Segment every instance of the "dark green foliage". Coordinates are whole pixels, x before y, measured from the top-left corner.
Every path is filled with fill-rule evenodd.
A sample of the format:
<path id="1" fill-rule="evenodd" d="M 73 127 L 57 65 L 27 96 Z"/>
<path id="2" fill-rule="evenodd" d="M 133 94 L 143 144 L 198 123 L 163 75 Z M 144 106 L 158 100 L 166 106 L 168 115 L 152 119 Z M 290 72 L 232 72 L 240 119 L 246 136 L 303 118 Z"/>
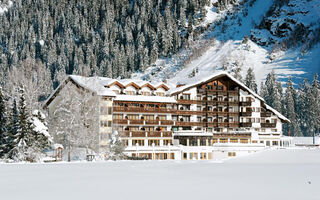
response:
<path id="1" fill-rule="evenodd" d="M 107 1 L 103 0 L 89 1 L 82 0 L 76 1 L 50 0 L 46 1 L 16 0 L 8 11 L 0 17 L 0 54 L 5 54 L 0 60 L 0 65 L 2 69 L 10 67 L 28 58 L 39 60 L 49 68 L 52 74 L 51 79 L 56 83 L 55 74 L 63 68 L 67 74 L 94 75 L 113 77 L 128 77 L 132 72 L 144 69 L 152 63 L 160 56 L 169 56 L 178 51 L 186 41 L 189 34 L 184 34 L 187 30 L 186 23 L 188 18 L 189 31 L 191 35 L 193 25 L 197 25 L 205 15 L 205 7 L 211 1 L 195 0 L 158 0 L 154 1 L 146 0 L 137 0 L 121 1 L 115 0 Z"/>
<path id="2" fill-rule="evenodd" d="M 5 105 L 5 101 L 4 97 L 1 86 L 0 88 L 0 158 L 3 157 L 3 156 L 6 151 L 7 146 L 6 142 L 7 138 L 7 114 Z"/>

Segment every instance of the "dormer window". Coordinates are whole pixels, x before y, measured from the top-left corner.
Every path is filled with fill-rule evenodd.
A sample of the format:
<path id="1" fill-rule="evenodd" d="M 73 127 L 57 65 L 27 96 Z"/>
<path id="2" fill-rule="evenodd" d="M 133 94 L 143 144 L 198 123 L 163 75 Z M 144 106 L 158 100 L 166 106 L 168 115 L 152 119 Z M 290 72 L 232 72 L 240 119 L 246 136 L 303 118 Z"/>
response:
<path id="1" fill-rule="evenodd" d="M 143 91 L 140 93 L 144 96 L 150 96 L 152 94 L 149 92 Z"/>
<path id="2" fill-rule="evenodd" d="M 129 95 L 135 95 L 135 91 L 126 91 L 126 94 Z"/>
<path id="3" fill-rule="evenodd" d="M 159 96 L 165 96 L 165 93 L 163 92 L 156 92 L 156 95 Z"/>

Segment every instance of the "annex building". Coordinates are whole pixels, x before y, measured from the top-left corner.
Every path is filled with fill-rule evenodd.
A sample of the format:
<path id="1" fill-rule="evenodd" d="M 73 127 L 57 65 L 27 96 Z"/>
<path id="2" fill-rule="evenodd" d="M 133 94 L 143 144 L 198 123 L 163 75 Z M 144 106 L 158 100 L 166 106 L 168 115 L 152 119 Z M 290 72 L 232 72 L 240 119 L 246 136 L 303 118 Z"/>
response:
<path id="1" fill-rule="evenodd" d="M 98 130 L 96 134 L 99 135 L 99 146 L 106 146 L 110 135 L 114 130 L 118 131 L 125 146 L 125 153 L 130 156 L 154 159 L 199 160 L 204 160 L 234 156 L 257 151 L 267 147 L 287 145 L 285 140 L 282 140 L 282 124 L 289 122 L 287 118 L 266 104 L 264 99 L 226 72 L 220 72 L 198 81 L 189 84 L 172 86 L 163 82 L 155 83 L 138 80 L 118 80 L 101 77 L 85 77 L 70 75 L 49 98 L 45 105 L 49 115 L 55 112 L 64 97 L 62 91 L 68 89 L 77 90 L 81 93 L 92 92 L 98 99 L 96 104 L 97 112 Z"/>

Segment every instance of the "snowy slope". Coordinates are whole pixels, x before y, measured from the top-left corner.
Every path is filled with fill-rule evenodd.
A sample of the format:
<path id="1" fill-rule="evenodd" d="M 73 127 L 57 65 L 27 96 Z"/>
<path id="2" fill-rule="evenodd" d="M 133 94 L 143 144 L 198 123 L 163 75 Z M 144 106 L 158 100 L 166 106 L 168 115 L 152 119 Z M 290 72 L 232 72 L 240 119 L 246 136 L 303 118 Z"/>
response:
<path id="1" fill-rule="evenodd" d="M 4 2 L 0 1 L 0 15 L 7 11 L 8 11 L 8 9 L 12 6 L 13 2 L 9 0 L 10 1 Z"/>
<path id="2" fill-rule="evenodd" d="M 268 200 L 272 199 L 305 200 L 318 200 L 320 195 L 320 178 L 319 174 L 320 166 L 320 150 L 297 150 L 271 150 L 233 159 L 220 163 L 209 161 L 127 161 L 92 163 L 81 162 L 77 163 L 35 164 L 0 164 L 0 183 L 1 199 L 20 200 L 20 199 L 35 200 L 45 199 L 49 200 L 66 199 L 84 200 L 91 199 L 137 199 L 168 200 L 172 199 L 191 200 L 201 199 L 238 200 Z"/>
<path id="3" fill-rule="evenodd" d="M 221 70 L 223 66 L 231 72 L 237 67 L 241 66 L 243 78 L 248 68 L 253 67 L 258 85 L 266 76 L 273 68 L 283 84 L 289 76 L 293 76 L 296 86 L 304 78 L 312 79 L 313 74 L 317 72 L 320 73 L 320 59 L 319 55 L 320 49 L 319 43 L 306 52 L 301 51 L 301 46 L 294 47 L 285 51 L 272 51 L 272 45 L 266 46 L 262 46 L 250 41 L 246 44 L 242 43 L 244 36 L 249 36 L 254 32 L 256 37 L 260 35 L 256 32 L 260 32 L 266 35 L 261 34 L 261 39 L 269 40 L 267 34 L 271 34 L 256 28 L 260 23 L 266 14 L 272 7 L 275 1 L 252 0 L 246 1 L 237 1 L 234 5 L 230 6 L 225 10 L 220 12 L 214 7 L 208 8 L 208 13 L 204 23 L 212 23 L 206 32 L 201 35 L 190 48 L 184 49 L 176 55 L 171 58 L 163 59 L 159 59 L 154 66 L 150 67 L 143 73 L 136 73 L 132 75 L 135 78 L 154 81 L 161 80 L 166 80 L 173 85 L 177 83 L 191 82 L 215 72 Z M 295 19 L 296 23 L 306 23 L 306 26 L 312 24 L 320 18 L 320 1 L 304 1 L 298 4 L 296 0 L 291 0 L 289 5 L 282 7 L 282 11 L 280 15 L 282 20 L 287 20 L 288 16 Z M 195 47 L 200 48 L 213 36 L 216 40 L 206 51 L 188 64 L 183 63 L 190 56 L 191 48 Z M 293 14 L 284 15 L 284 10 L 291 10 Z M 305 14 L 298 13 L 300 8 Z M 312 21 L 309 16 L 313 16 Z M 311 11 L 307 12 L 308 8 Z"/>

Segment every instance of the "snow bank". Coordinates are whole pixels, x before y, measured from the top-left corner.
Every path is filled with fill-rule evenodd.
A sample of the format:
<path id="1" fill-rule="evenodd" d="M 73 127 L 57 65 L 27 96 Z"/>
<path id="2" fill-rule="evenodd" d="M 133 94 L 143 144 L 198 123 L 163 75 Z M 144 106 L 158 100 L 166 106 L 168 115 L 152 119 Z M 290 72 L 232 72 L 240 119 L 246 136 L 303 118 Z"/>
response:
<path id="1" fill-rule="evenodd" d="M 279 199 L 302 200 L 318 200 L 320 195 L 320 178 L 318 174 L 320 169 L 320 150 L 270 150 L 221 162 L 205 161 L 130 161 L 90 163 L 85 162 L 71 163 L 29 164 L 0 164 L 0 177 L 1 198 L 10 200 L 27 199 L 39 200 L 44 198 L 49 200 L 64 199 L 115 199 L 119 200 L 136 199 L 151 199 L 155 200 L 172 199 L 194 200 L 201 199 L 260 200 Z"/>

